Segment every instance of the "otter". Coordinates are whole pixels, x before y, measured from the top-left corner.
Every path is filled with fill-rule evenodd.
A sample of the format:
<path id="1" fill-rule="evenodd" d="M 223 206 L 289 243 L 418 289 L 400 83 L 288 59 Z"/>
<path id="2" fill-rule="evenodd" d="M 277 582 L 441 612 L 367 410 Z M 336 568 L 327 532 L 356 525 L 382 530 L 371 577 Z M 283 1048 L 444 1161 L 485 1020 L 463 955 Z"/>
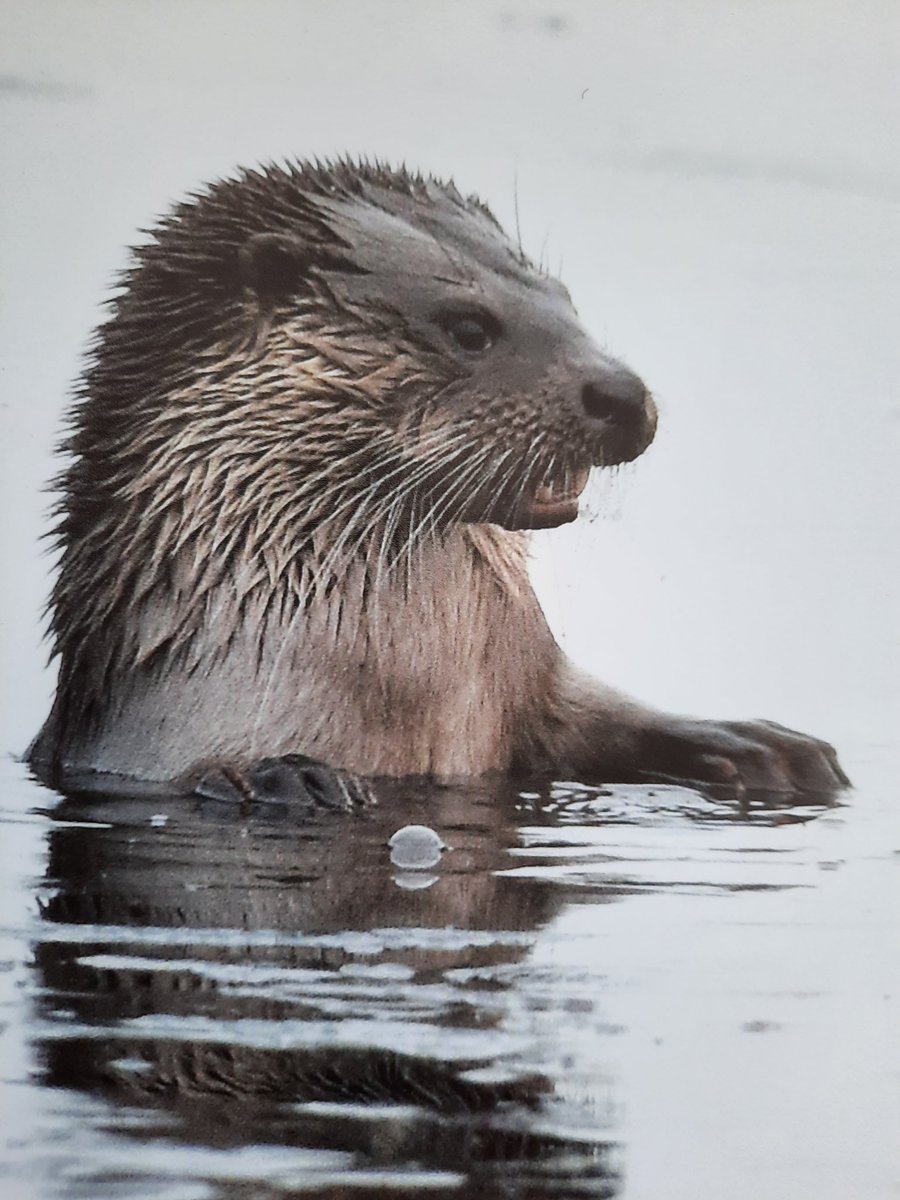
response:
<path id="1" fill-rule="evenodd" d="M 49 611 L 60 676 L 53 709 L 28 754 L 36 774 L 59 787 L 101 788 L 110 776 L 143 788 L 255 797 L 288 794 L 339 805 L 367 795 L 362 778 L 414 775 L 453 780 L 493 772 L 545 773 L 588 781 L 670 780 L 790 793 L 834 791 L 848 783 L 830 745 L 767 722 L 713 722 L 659 713 L 587 677 L 561 654 L 528 580 L 527 531 L 574 521 L 589 472 L 634 460 L 650 444 L 656 428 L 655 404 L 640 377 L 590 341 L 562 284 L 533 264 L 481 201 L 434 177 L 347 159 L 249 169 L 201 190 L 173 209 L 135 253 L 107 321 L 101 325 L 74 406 L 56 530 L 61 556 Z"/>

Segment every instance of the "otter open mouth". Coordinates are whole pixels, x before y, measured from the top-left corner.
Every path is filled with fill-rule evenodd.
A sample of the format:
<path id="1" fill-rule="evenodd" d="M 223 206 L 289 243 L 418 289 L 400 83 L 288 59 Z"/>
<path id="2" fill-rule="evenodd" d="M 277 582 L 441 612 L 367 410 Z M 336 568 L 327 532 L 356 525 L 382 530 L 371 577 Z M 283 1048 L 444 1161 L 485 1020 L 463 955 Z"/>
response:
<path id="1" fill-rule="evenodd" d="M 521 528 L 551 528 L 576 520 L 578 513 L 579 499 L 588 481 L 591 468 L 581 468 L 571 472 L 567 470 L 561 478 L 545 478 L 538 483 L 530 497 L 524 497 L 519 508 L 517 525 Z"/>

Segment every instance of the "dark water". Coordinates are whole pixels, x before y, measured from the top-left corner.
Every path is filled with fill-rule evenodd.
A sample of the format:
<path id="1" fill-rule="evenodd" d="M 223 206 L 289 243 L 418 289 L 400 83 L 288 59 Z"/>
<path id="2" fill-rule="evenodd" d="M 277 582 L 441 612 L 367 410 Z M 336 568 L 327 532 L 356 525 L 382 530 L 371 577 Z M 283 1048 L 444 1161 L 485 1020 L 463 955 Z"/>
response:
<path id="1" fill-rule="evenodd" d="M 3 1060 L 7 1133 L 4 1196 L 112 1200 L 129 1197 L 427 1196 L 889 1196 L 897 1064 L 888 1058 L 889 1010 L 896 1016 L 897 961 L 885 961 L 883 934 L 894 915 L 870 906 L 900 879 L 900 847 L 881 846 L 877 796 L 843 806 L 734 805 L 675 788 L 557 786 L 523 794 L 504 784 L 438 789 L 396 784 L 384 789 L 377 811 L 299 825 L 286 810 L 241 815 L 223 804 L 111 799 L 57 800 L 9 763 L 3 907 L 19 913 L 2 938 Z M 426 819 L 451 847 L 432 870 L 403 872 L 392 865 L 386 842 L 397 827 Z"/>

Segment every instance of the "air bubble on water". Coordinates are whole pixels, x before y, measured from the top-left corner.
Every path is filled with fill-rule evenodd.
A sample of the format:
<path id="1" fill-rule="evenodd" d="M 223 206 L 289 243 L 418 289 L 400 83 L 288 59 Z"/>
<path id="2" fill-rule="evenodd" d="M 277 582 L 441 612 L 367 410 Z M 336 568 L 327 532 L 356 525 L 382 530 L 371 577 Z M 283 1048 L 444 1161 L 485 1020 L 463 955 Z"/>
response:
<path id="1" fill-rule="evenodd" d="M 422 825 L 412 824 L 403 827 L 394 833 L 388 841 L 391 861 L 395 866 L 408 870 L 425 870 L 433 867 L 439 863 L 443 852 L 450 848 L 432 828 Z"/>

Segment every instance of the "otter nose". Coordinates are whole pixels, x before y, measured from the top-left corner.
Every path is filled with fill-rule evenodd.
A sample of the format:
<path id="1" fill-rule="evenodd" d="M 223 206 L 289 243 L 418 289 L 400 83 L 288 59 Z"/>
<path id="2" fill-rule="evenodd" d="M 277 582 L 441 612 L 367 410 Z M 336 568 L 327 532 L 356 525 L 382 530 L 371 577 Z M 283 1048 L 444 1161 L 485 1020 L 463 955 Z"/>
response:
<path id="1" fill-rule="evenodd" d="M 652 399 L 642 380 L 627 368 L 616 362 L 594 365 L 582 378 L 579 397 L 585 425 L 595 447 L 595 464 L 607 466 L 631 461 L 640 455 L 653 440 L 656 427 L 656 410 Z"/>
<path id="2" fill-rule="evenodd" d="M 646 425 L 648 418 L 648 393 L 643 381 L 636 375 L 624 367 L 614 371 L 606 372 L 583 384 L 581 391 L 581 402 L 584 413 L 591 420 L 618 427 L 624 431 L 634 431 Z"/>

